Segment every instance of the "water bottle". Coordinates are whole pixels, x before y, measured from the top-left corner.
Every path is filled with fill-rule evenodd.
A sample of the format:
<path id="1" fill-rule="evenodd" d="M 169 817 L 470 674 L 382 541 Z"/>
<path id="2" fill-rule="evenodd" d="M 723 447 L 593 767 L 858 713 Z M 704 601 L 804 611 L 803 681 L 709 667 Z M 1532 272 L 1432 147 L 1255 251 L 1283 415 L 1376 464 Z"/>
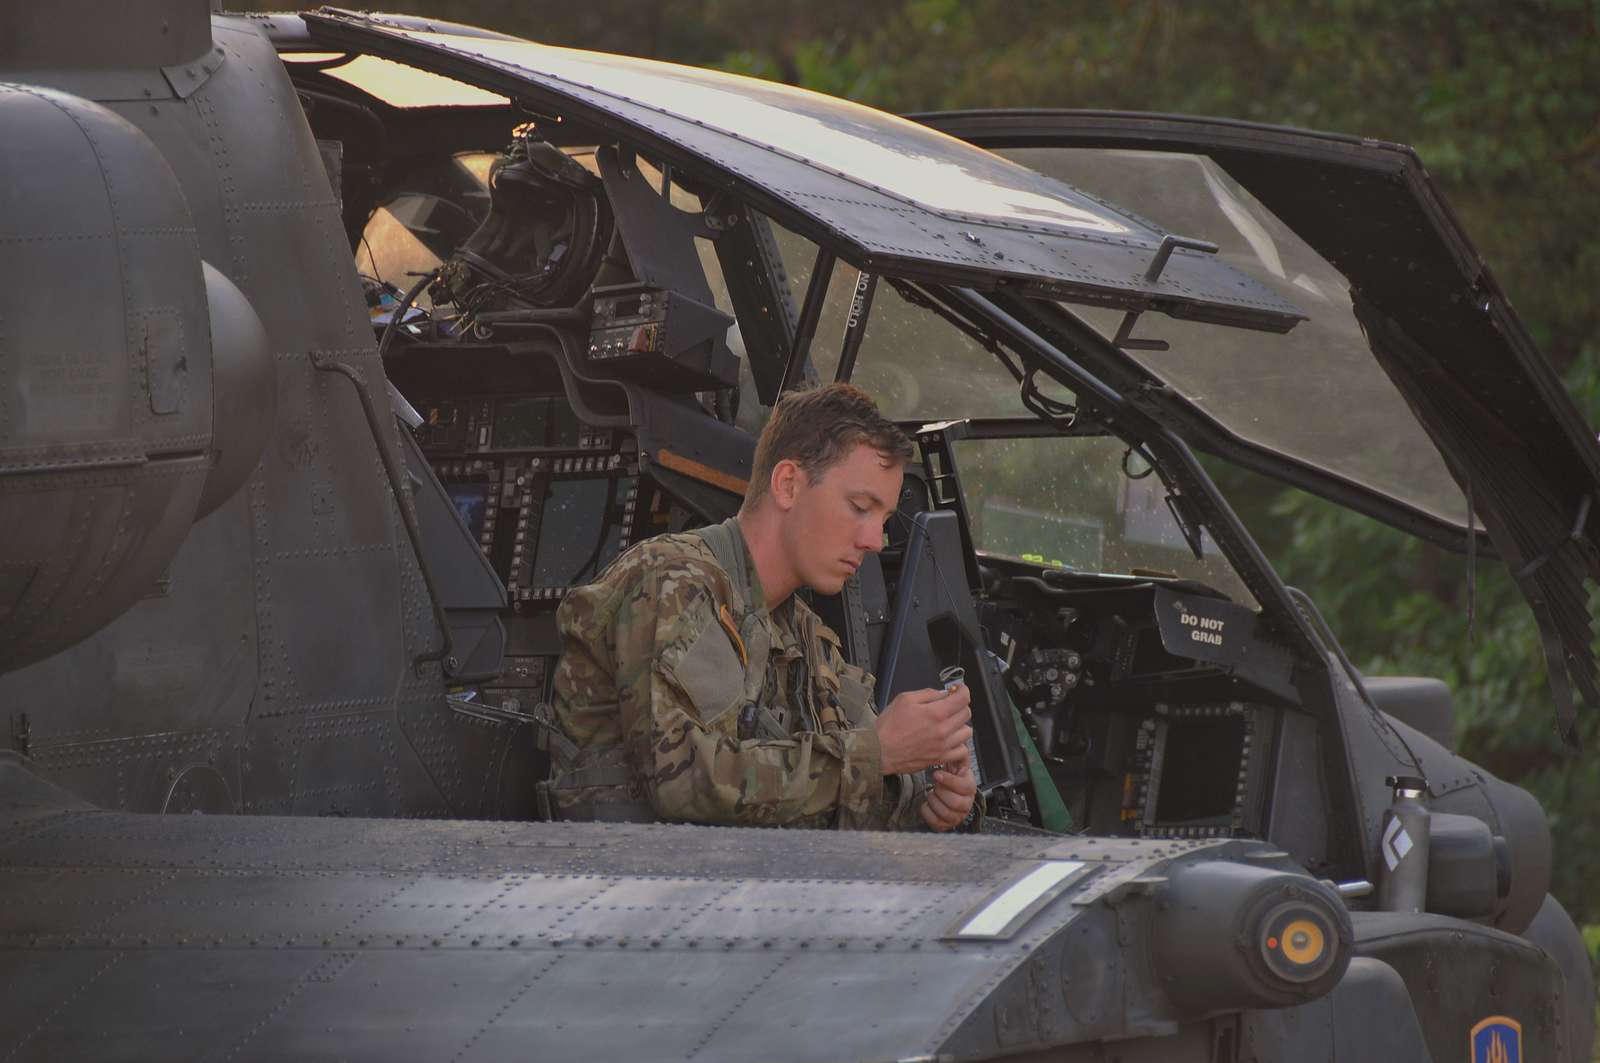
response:
<path id="1" fill-rule="evenodd" d="M 1392 804 L 1383 814 L 1379 839 L 1378 898 L 1380 910 L 1399 912 L 1420 912 L 1425 910 L 1430 842 L 1430 814 L 1425 804 L 1427 785 L 1426 779 L 1410 776 L 1390 776 L 1385 781 L 1392 789 Z"/>

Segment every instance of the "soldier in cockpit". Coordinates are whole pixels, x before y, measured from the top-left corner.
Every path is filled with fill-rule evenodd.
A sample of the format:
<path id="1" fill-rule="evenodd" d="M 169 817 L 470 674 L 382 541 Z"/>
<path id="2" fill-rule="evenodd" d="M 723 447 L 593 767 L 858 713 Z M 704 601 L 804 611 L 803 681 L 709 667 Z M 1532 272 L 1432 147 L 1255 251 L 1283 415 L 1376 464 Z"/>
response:
<path id="1" fill-rule="evenodd" d="M 976 789 L 967 743 L 972 733 L 967 688 L 905 691 L 874 716 L 872 676 L 844 659 L 838 636 L 794 593 L 804 586 L 825 596 L 838 593 L 868 553 L 882 548 L 884 523 L 894 511 L 912 444 L 863 392 L 845 383 L 783 396 L 760 436 L 748 492 L 736 517 L 704 529 L 655 537 L 628 550 L 592 584 L 568 594 L 557 615 L 564 648 L 554 681 L 554 711 L 559 725 L 553 778 L 541 791 L 556 818 L 688 822 L 731 825 L 950 830 L 971 819 Z"/>

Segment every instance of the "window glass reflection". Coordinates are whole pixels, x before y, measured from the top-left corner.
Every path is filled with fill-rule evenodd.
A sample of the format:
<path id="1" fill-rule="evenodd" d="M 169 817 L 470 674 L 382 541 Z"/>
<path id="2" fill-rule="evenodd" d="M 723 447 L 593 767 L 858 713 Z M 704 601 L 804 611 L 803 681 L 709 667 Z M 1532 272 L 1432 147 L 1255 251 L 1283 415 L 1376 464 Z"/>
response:
<path id="1" fill-rule="evenodd" d="M 1202 558 L 1197 562 L 1167 504 L 1167 489 L 1159 475 L 1136 459 L 1123 465 L 1127 444 L 1114 437 L 1090 436 L 956 442 L 955 452 L 978 549 L 1045 565 L 1084 572 L 1181 577 L 1201 582 L 1254 609 L 1258 604 L 1212 540 L 1202 532 Z"/>
<path id="2" fill-rule="evenodd" d="M 989 218 L 1010 223 L 1112 235 L 1126 234 L 1130 228 L 1119 214 L 1028 169 L 926 127 L 857 104 L 794 87 L 748 77 L 623 56 L 611 56 L 518 41 L 503 41 L 410 31 L 407 36 L 623 98 L 713 128 L 936 211 Z"/>
<path id="3" fill-rule="evenodd" d="M 1133 330 L 1136 337 L 1168 341 L 1168 351 L 1129 350 L 1129 355 L 1242 438 L 1307 462 L 1438 517 L 1465 525 L 1465 499 L 1428 435 L 1374 357 L 1353 312 L 1348 281 L 1218 165 L 1204 156 L 1124 150 L 1051 148 L 1007 150 L 1006 155 L 1092 193 L 1107 196 L 1168 230 L 1219 243 L 1221 259 L 1298 305 L 1310 317 L 1286 335 L 1220 328 L 1153 314 L 1144 314 Z M 1108 338 L 1116 335 L 1122 312 L 1071 306 Z"/>
<path id="4" fill-rule="evenodd" d="M 379 57 L 362 55 L 346 63 L 328 67 L 325 72 L 328 76 L 347 83 L 392 106 L 403 108 L 450 106 L 506 106 L 510 102 L 508 98 L 443 76 Z"/>

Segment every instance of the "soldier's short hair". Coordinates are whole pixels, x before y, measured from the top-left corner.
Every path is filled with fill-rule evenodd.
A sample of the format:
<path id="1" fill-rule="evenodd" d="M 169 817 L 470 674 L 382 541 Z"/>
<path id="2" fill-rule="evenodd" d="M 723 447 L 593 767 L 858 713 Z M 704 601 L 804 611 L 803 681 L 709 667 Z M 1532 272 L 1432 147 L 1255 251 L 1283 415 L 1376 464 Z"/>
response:
<path id="1" fill-rule="evenodd" d="M 780 461 L 793 460 L 806 474 L 809 482 L 815 483 L 826 471 L 843 460 L 859 444 L 865 443 L 878 451 L 887 459 L 902 467 L 915 456 L 911 440 L 900 428 L 881 414 L 872 398 L 858 387 L 845 383 L 835 383 L 820 387 L 787 393 L 779 399 L 759 438 L 744 506 L 753 508 L 769 491 L 772 471 Z"/>

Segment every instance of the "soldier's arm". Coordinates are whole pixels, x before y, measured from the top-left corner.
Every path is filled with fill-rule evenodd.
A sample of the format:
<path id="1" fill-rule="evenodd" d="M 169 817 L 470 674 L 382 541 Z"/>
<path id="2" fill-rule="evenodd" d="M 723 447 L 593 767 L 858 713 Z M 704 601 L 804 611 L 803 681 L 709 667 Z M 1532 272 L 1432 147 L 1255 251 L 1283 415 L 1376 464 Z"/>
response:
<path id="1" fill-rule="evenodd" d="M 631 764 L 643 774 L 642 789 L 662 819 L 732 825 L 784 825 L 838 811 L 850 818 L 868 818 L 884 799 L 877 734 L 872 729 L 800 734 L 788 739 L 738 739 L 738 715 L 744 701 L 743 665 L 717 614 L 720 599 L 713 570 L 692 561 L 648 571 L 617 618 L 615 656 L 621 716 Z"/>
<path id="2" fill-rule="evenodd" d="M 862 810 L 863 815 L 844 817 L 841 826 L 858 829 L 906 830 L 924 829 L 925 825 L 919 809 L 925 801 L 929 788 L 922 774 L 907 774 L 885 776 L 880 799 L 870 808 Z M 841 708 L 851 729 L 873 729 L 871 701 L 875 679 L 870 673 L 845 661 L 835 647 L 830 647 L 830 662 L 839 676 L 844 703 Z"/>

